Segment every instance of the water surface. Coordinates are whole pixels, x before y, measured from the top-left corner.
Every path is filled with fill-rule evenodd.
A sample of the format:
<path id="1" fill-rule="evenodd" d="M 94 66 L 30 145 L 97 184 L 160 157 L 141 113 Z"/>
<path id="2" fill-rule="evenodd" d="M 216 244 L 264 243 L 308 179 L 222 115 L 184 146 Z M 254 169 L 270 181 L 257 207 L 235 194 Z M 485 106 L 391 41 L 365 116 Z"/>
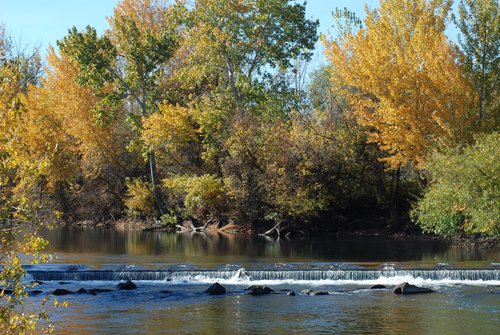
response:
<path id="1" fill-rule="evenodd" d="M 114 290 L 93 295 L 77 294 L 62 297 L 71 304 L 70 308 L 50 310 L 57 334 L 330 334 L 496 334 L 500 328 L 500 290 L 499 249 L 463 249 L 440 241 L 408 240 L 393 240 L 385 238 L 359 239 L 282 239 L 278 241 L 262 237 L 144 232 L 68 227 L 59 227 L 54 230 L 41 232 L 50 241 L 48 251 L 54 255 L 51 264 L 27 267 L 35 275 L 45 275 L 43 284 L 36 287 L 44 293 L 29 299 L 29 305 L 39 304 L 46 295 L 58 287 L 70 290 L 101 288 Z M 392 287 L 403 281 L 434 289 L 435 293 L 410 296 L 392 294 Z M 275 290 L 274 294 L 250 297 L 245 289 L 251 284 L 266 285 Z M 225 296 L 209 296 L 203 291 L 216 280 L 228 289 Z M 116 290 L 117 282 L 128 277 L 133 278 L 139 288 L 130 291 Z M 307 288 L 330 293 L 322 296 L 312 296 L 300 293 Z M 388 286 L 383 290 L 369 290 L 374 283 Z M 291 298 L 283 289 L 292 289 L 298 294 Z"/>

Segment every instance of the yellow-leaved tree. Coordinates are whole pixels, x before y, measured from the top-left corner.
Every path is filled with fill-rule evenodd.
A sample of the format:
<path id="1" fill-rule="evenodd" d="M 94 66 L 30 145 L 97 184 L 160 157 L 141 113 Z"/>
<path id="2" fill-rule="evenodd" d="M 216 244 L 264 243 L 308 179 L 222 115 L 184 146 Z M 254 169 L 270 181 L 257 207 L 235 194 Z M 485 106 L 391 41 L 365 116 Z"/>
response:
<path id="1" fill-rule="evenodd" d="M 402 166 L 421 168 L 431 150 L 463 142 L 470 119 L 468 111 L 474 98 L 471 87 L 457 62 L 459 55 L 444 33 L 451 2 L 447 0 L 381 0 L 379 9 L 367 10 L 364 27 L 357 30 L 343 29 L 343 33 L 336 40 L 323 36 L 327 57 L 332 64 L 332 79 L 340 82 L 358 122 L 366 128 L 370 141 L 376 142 L 387 154 L 384 160 L 389 168 L 397 169 Z"/>

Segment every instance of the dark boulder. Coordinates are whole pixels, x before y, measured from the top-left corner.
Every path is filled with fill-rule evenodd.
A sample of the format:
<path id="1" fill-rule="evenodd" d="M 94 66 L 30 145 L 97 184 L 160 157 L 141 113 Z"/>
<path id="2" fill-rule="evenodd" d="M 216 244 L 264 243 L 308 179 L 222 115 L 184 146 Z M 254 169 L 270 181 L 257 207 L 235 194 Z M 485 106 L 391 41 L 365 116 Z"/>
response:
<path id="1" fill-rule="evenodd" d="M 260 295 L 269 294 L 275 291 L 266 286 L 260 286 L 252 285 L 246 289 L 250 295 Z"/>
<path id="2" fill-rule="evenodd" d="M 205 294 L 206 293 L 210 295 L 222 295 L 226 294 L 226 290 L 223 286 L 216 282 L 217 283 L 212 284 L 210 287 L 205 290 Z"/>
<path id="3" fill-rule="evenodd" d="M 286 293 L 288 294 L 286 295 L 290 296 L 294 296 L 297 294 L 292 290 Z"/>
<path id="4" fill-rule="evenodd" d="M 406 282 L 403 282 L 395 287 L 393 291 L 396 294 L 413 294 L 426 293 L 430 293 L 434 292 L 432 289 L 419 287 L 410 284 Z"/>
<path id="5" fill-rule="evenodd" d="M 136 289 L 137 287 L 135 283 L 133 283 L 129 278 L 126 282 L 122 283 L 122 282 L 117 285 L 117 288 L 121 290 L 129 290 Z"/>
<path id="6" fill-rule="evenodd" d="M 379 284 L 378 284 L 371 286 L 370 289 L 375 290 L 382 289 L 386 289 L 386 286 Z"/>
<path id="7" fill-rule="evenodd" d="M 314 296 L 319 295 L 329 295 L 329 292 L 322 291 L 318 291 L 310 289 L 306 290 L 303 290 L 302 293 L 306 295 L 310 295 Z"/>
<path id="8" fill-rule="evenodd" d="M 94 295 L 98 294 L 96 293 L 108 292 L 115 291 L 111 289 L 103 289 L 95 288 L 97 289 L 92 289 L 88 290 L 88 293 Z"/>
<path id="9" fill-rule="evenodd" d="M 56 296 L 60 296 L 74 294 L 74 292 L 69 290 L 63 289 L 58 289 L 54 290 L 51 294 Z"/>

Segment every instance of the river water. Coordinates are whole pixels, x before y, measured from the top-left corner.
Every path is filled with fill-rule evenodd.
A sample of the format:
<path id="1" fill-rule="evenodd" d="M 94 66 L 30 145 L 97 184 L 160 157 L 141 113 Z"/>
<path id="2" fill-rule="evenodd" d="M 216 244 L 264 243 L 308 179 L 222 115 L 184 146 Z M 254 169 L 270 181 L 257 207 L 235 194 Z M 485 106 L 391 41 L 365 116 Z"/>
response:
<path id="1" fill-rule="evenodd" d="M 113 289 L 95 294 L 73 294 L 58 298 L 71 303 L 69 308 L 49 309 L 57 334 L 155 334 L 159 333 L 220 334 L 496 334 L 500 328 L 500 248 L 484 250 L 460 248 L 443 242 L 418 240 L 393 240 L 385 238 L 358 238 L 272 239 L 261 237 L 154 232 L 121 231 L 109 229 L 59 227 L 52 230 L 42 230 L 41 234 L 50 241 L 47 251 L 53 255 L 50 264 L 27 266 L 29 280 L 39 280 L 44 283 L 34 288 L 44 293 L 29 298 L 27 308 L 38 305 L 46 295 L 58 287 L 70 290 Z M 433 289 L 436 293 L 403 296 L 392 293 L 392 288 L 403 281 Z M 251 285 L 266 285 L 274 290 L 273 294 L 251 297 L 245 289 Z M 227 295 L 210 297 L 203 291 L 215 281 L 226 287 Z M 132 279 L 138 286 L 134 291 L 116 290 L 116 284 L 126 279 Z M 330 294 L 312 296 L 301 292 L 311 289 Z M 387 289 L 369 290 L 375 284 L 385 285 Z M 285 290 L 294 290 L 297 296 L 288 296 Z"/>

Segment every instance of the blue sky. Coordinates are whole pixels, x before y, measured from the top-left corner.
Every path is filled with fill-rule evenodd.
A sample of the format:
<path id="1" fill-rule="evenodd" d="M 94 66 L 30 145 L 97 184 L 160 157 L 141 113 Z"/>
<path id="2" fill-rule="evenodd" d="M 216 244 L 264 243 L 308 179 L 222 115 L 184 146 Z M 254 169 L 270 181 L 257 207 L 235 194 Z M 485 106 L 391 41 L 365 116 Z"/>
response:
<path id="1" fill-rule="evenodd" d="M 55 46 L 57 40 L 63 38 L 70 27 L 75 26 L 79 29 L 83 29 L 86 25 L 92 25 L 100 32 L 107 28 L 106 17 L 110 16 L 114 7 L 119 0 L 0 0 L 0 22 L 5 24 L 10 35 L 19 43 L 33 47 L 39 47 L 44 51 L 49 44 Z M 337 7 L 342 8 L 346 7 L 363 17 L 365 4 L 374 9 L 378 4 L 379 0 L 308 0 L 306 5 L 308 18 L 320 19 L 320 32 L 326 33 L 333 23 L 331 14 Z M 318 49 L 316 62 L 323 62 L 322 52 Z"/>
<path id="2" fill-rule="evenodd" d="M 67 34 L 67 30 L 73 26 L 82 29 L 89 24 L 102 32 L 107 26 L 106 17 L 110 16 L 114 7 L 118 2 L 117 0 L 0 0 L 0 22 L 5 23 L 8 31 L 15 40 L 33 46 L 39 46 L 44 50 L 50 44 L 55 45 L 56 40 L 60 39 Z M 347 7 L 360 15 L 363 13 L 364 3 L 368 2 L 372 7 L 377 4 L 378 0 L 359 1 L 353 0 L 307 0 L 307 15 L 311 18 L 320 19 L 321 26 L 320 30 L 325 32 L 332 23 L 331 13 L 337 7 L 341 8 Z"/>

